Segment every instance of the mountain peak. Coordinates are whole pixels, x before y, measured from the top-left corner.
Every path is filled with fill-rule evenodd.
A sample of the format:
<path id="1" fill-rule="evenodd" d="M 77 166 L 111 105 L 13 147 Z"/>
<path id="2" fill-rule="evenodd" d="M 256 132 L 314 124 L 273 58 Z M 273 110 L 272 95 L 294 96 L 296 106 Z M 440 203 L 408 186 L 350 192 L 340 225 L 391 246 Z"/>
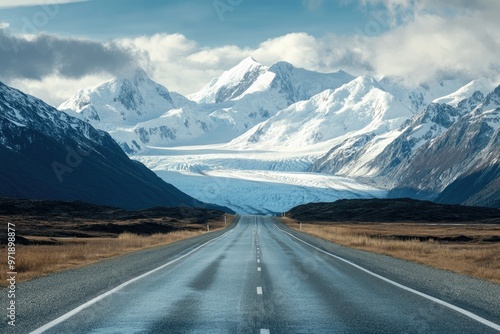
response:
<path id="1" fill-rule="evenodd" d="M 376 88 L 380 90 L 385 92 L 385 90 L 381 87 L 379 83 L 374 77 L 367 75 L 364 75 L 357 77 L 351 81 L 346 84 L 346 87 L 349 87 L 349 89 L 359 90 L 365 92 L 373 88 Z"/>
<path id="2" fill-rule="evenodd" d="M 189 98 L 199 103 L 221 103 L 237 97 L 242 94 L 245 90 L 249 88 L 260 75 L 268 69 L 257 62 L 251 57 L 247 57 L 238 64 L 221 75 L 215 78 L 206 86 L 196 93 L 190 95 Z"/>
<path id="3" fill-rule="evenodd" d="M 116 77 L 109 81 L 95 87 L 80 91 L 74 96 L 60 105 L 59 109 L 79 118 L 96 126 L 103 130 L 109 130 L 108 127 L 112 128 L 118 124 L 125 125 L 136 124 L 141 121 L 146 121 L 160 116 L 167 111 L 174 108 L 174 103 L 167 88 L 154 82 L 142 68 L 138 67 L 130 67 L 122 70 Z"/>
<path id="4" fill-rule="evenodd" d="M 492 92 L 487 95 L 483 103 L 483 109 L 496 109 L 500 107 L 500 85 L 498 85 Z"/>
<path id="5" fill-rule="evenodd" d="M 464 86 L 450 94 L 436 99 L 432 102 L 437 103 L 445 103 L 450 105 L 456 107 L 464 100 L 472 97 L 474 93 L 479 91 L 484 95 L 486 95 L 494 89 L 494 84 L 488 79 L 483 78 L 481 79 L 473 80 Z"/>
<path id="6" fill-rule="evenodd" d="M 227 73 L 239 73 L 251 71 L 255 68 L 259 68 L 263 66 L 263 65 L 256 61 L 253 57 L 249 56 L 243 60 L 235 66 L 227 71 L 225 71 L 223 75 Z"/>
<path id="7" fill-rule="evenodd" d="M 291 69 L 296 68 L 292 64 L 285 61 L 279 61 L 272 65 L 269 69 L 270 72 L 274 72 L 286 70 L 286 71 L 290 71 Z"/>
<path id="8" fill-rule="evenodd" d="M 244 63 L 255 64 L 262 65 L 251 56 L 249 56 L 247 57 L 240 62 L 240 64 Z"/>
<path id="9" fill-rule="evenodd" d="M 147 73 L 144 69 L 138 66 L 136 67 L 132 66 L 123 69 L 118 72 L 115 78 L 117 80 L 130 80 L 135 82 L 139 82 L 150 81 L 151 79 Z"/>

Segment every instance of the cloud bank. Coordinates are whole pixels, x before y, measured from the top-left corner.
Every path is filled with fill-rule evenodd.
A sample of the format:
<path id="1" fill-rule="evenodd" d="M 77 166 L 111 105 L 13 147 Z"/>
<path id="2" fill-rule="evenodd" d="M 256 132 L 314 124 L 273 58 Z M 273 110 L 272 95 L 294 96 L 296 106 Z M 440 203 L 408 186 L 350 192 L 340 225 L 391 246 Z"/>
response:
<path id="1" fill-rule="evenodd" d="M 104 43 L 88 40 L 80 39 L 60 38 L 55 36 L 44 34 L 29 37 L 9 34 L 7 30 L 0 29 L 0 76 L 3 79 L 21 78 L 39 80 L 51 75 L 58 75 L 68 78 L 79 78 L 87 75 L 105 72 L 110 73 L 115 73 L 124 67 L 136 63 L 139 57 L 137 53 L 132 50 L 120 47 L 114 42 Z"/>
<path id="2" fill-rule="evenodd" d="M 71 82 L 68 87 L 77 86 L 78 80 L 85 83 L 108 79 L 121 68 L 134 64 L 141 64 L 153 78 L 171 90 L 186 94 L 195 92 L 212 79 L 250 55 L 265 65 L 283 60 L 304 68 L 325 72 L 341 69 L 356 75 L 390 76 L 410 87 L 423 83 L 458 77 L 471 80 L 482 77 L 498 80 L 500 71 L 500 23 L 496 15 L 500 10 L 500 2 L 496 0 L 481 0 L 475 1 L 457 0 L 452 3 L 442 0 L 360 0 L 360 4 L 367 13 L 368 19 L 365 25 L 358 27 L 350 34 L 341 36 L 332 33 L 321 36 L 314 36 L 299 32 L 291 33 L 264 41 L 255 47 L 241 47 L 233 45 L 223 45 L 216 47 L 207 47 L 181 34 L 160 34 L 117 40 L 105 43 L 87 40 L 67 39 L 42 34 L 35 37 L 10 36 L 5 30 L 0 30 L 0 58 L 7 60 L 0 63 L 0 80 L 7 78 L 28 90 L 58 84 L 58 96 L 42 96 L 52 102 L 62 97 L 65 83 Z M 303 1 L 311 8 L 320 7 L 324 1 Z M 75 93 L 68 88 L 67 98 Z"/>

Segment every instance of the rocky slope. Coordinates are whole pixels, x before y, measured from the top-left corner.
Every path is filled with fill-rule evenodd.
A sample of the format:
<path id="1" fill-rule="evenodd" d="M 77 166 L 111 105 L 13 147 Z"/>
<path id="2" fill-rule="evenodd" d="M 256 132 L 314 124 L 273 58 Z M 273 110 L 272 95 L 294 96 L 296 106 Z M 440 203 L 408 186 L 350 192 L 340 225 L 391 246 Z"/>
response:
<path id="1" fill-rule="evenodd" d="M 130 159 L 107 133 L 97 130 L 88 123 L 59 111 L 40 100 L 0 83 L 0 160 L 6 163 L 0 164 L 0 196 L 36 199 L 78 200 L 103 205 L 110 205 L 130 209 L 136 209 L 157 206 L 174 206 L 183 205 L 201 207 L 206 205 L 183 193 L 171 185 L 166 183 L 139 162 Z"/>

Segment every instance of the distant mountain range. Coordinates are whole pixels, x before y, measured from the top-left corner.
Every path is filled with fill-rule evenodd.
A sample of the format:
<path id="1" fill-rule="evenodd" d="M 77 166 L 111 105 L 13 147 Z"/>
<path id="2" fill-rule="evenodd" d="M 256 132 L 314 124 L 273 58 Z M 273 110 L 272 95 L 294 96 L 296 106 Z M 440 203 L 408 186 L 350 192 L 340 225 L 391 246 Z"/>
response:
<path id="1" fill-rule="evenodd" d="M 165 88 L 153 82 L 142 69 L 137 69 L 96 87 L 82 90 L 57 108 L 88 122 L 100 129 L 109 132 L 120 144 L 125 151 L 130 154 L 146 151 L 148 146 L 171 146 L 227 142 L 244 133 L 254 126 L 274 115 L 279 111 L 296 102 L 307 99 L 327 89 L 337 88 L 353 79 L 351 75 L 341 71 L 324 74 L 297 68 L 285 62 L 281 62 L 266 68 L 250 57 L 212 81 L 197 93 L 189 96 L 192 100 L 183 97 L 179 94 L 170 92 Z"/>
<path id="2" fill-rule="evenodd" d="M 157 206 L 185 206 L 215 208 L 219 207 L 202 203 L 166 183 L 139 162 L 130 159 L 108 133 L 96 129 L 88 123 L 59 111 L 40 100 L 0 83 L 0 173 L 0 197 L 9 197 L 74 201 L 75 200 L 130 209 L 139 209 Z"/>
<path id="3" fill-rule="evenodd" d="M 91 124 L 95 128 L 108 132 L 128 155 L 143 155 L 157 147 L 220 143 L 229 149 L 248 150 L 317 150 L 318 158 L 309 165 L 308 172 L 325 173 L 348 177 L 388 190 L 390 196 L 402 196 L 451 203 L 500 207 L 499 140 L 500 116 L 499 87 L 485 78 L 470 82 L 459 79 L 430 83 L 410 88 L 404 87 L 391 78 L 356 77 L 344 72 L 320 73 L 299 68 L 285 62 L 279 62 L 269 67 L 260 64 L 250 57 L 210 82 L 198 92 L 185 97 L 156 83 L 140 68 L 131 70 L 99 86 L 82 90 L 57 109 Z"/>

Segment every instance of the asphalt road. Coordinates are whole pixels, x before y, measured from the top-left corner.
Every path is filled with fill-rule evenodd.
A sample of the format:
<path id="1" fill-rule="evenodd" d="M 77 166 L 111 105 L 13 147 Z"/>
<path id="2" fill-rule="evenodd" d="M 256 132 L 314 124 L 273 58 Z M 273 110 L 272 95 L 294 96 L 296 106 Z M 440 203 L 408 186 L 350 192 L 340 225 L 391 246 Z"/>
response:
<path id="1" fill-rule="evenodd" d="M 189 246 L 174 254 L 166 254 L 163 261 L 123 278 L 85 299 L 65 304 L 59 312 L 29 316 L 18 320 L 29 322 L 33 333 L 286 333 L 499 333 L 500 286 L 390 258 L 340 247 L 291 231 L 271 218 L 258 216 L 243 216 L 235 227 L 212 239 L 207 238 Z M 46 301 L 41 309 L 58 308 L 59 301 Z M 84 281 L 86 276 L 77 270 L 71 273 Z M 69 300 L 75 300 L 70 291 L 65 297 Z M 26 291 L 30 291 L 30 286 L 39 282 L 25 284 Z"/>

